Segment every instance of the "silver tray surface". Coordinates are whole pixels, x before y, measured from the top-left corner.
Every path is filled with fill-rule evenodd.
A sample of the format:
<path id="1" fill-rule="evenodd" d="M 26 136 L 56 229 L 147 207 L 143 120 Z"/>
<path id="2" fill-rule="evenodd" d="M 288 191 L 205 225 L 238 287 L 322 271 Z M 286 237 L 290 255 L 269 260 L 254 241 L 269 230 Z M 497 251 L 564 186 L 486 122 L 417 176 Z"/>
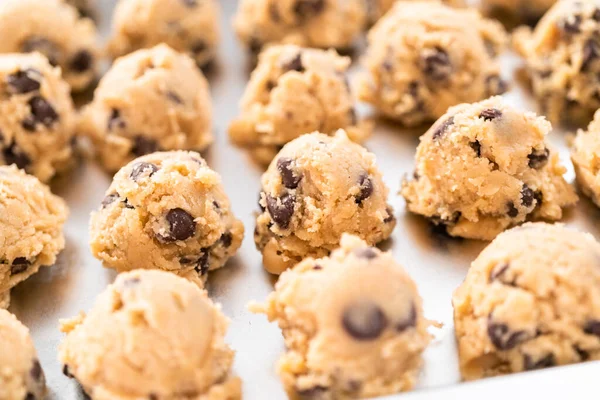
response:
<path id="1" fill-rule="evenodd" d="M 397 193 L 403 175 L 412 172 L 414 155 L 419 136 L 424 130 L 404 130 L 389 122 L 378 120 L 376 132 L 365 146 L 378 156 L 378 163 L 391 190 L 390 201 L 395 208 L 399 223 L 391 239 L 381 246 L 390 250 L 416 281 L 424 301 L 426 317 L 444 323 L 425 355 L 425 365 L 416 390 L 412 393 L 388 397 L 415 399 L 444 398 L 485 399 L 528 398 L 599 398 L 600 362 L 589 363 L 461 384 L 452 321 L 451 294 L 464 278 L 470 263 L 485 246 L 484 242 L 451 239 L 433 233 L 424 220 L 406 213 L 404 201 Z M 238 114 L 238 103 L 247 82 L 250 68 L 248 56 L 237 41 L 231 28 L 231 18 L 237 5 L 236 0 L 222 0 L 222 43 L 217 63 L 207 73 L 213 95 L 216 142 L 205 155 L 209 165 L 221 174 L 234 211 L 245 223 L 246 235 L 242 248 L 226 267 L 211 274 L 209 280 L 210 295 L 231 319 L 227 340 L 237 351 L 234 370 L 243 380 L 245 399 L 285 399 L 285 394 L 275 372 L 275 363 L 285 347 L 278 327 L 264 318 L 247 312 L 246 305 L 250 300 L 264 300 L 273 288 L 274 279 L 263 270 L 260 255 L 255 248 L 252 236 L 262 169 L 228 142 L 227 125 Z M 70 216 L 65 228 L 66 246 L 55 266 L 46 268 L 13 290 L 10 310 L 31 329 L 50 388 L 49 399 L 82 399 L 83 395 L 77 385 L 63 375 L 57 357 L 57 348 L 63 337 L 58 328 L 58 320 L 90 309 L 96 296 L 114 279 L 115 273 L 102 267 L 89 251 L 88 221 L 90 212 L 98 207 L 112 179 L 89 160 L 74 171 L 52 183 L 53 192 L 65 198 L 70 207 Z M 578 206 L 568 213 L 563 222 L 589 232 L 600 238 L 598 223 L 600 212 L 588 199 L 582 198 Z M 510 103 L 535 111 L 535 104 L 516 82 L 506 97 Z M 107 36 L 115 0 L 100 0 L 99 26 L 103 39 Z M 569 167 L 568 180 L 574 179 L 564 132 L 556 130 L 549 139 L 560 149 L 563 162 Z M 508 78 L 519 65 L 519 60 L 509 54 L 504 60 L 504 73 Z M 359 68 L 355 55 L 353 73 Z"/>

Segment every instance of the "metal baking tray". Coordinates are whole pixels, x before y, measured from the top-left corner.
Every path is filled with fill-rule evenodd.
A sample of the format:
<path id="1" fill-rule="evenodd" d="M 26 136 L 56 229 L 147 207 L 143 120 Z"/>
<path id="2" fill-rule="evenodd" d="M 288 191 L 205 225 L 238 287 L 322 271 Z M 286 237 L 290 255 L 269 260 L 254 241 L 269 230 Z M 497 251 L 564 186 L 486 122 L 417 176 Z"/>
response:
<path id="1" fill-rule="evenodd" d="M 464 278 L 470 263 L 485 246 L 484 242 L 451 239 L 434 233 L 423 219 L 406 213 L 403 199 L 397 194 L 402 176 L 412 172 L 414 155 L 419 136 L 425 129 L 406 130 L 389 122 L 378 120 L 376 132 L 365 145 L 376 154 L 387 185 L 392 189 L 390 201 L 396 210 L 398 225 L 391 239 L 381 247 L 390 250 L 416 281 L 424 301 L 426 317 L 444 323 L 425 354 L 425 363 L 416 391 L 387 398 L 428 399 L 490 399 L 571 398 L 576 399 L 599 398 L 600 361 L 461 384 L 453 329 L 451 295 Z M 284 349 L 280 330 L 261 315 L 254 315 L 247 311 L 246 304 L 251 300 L 264 300 L 272 289 L 275 279 L 263 270 L 260 256 L 253 243 L 252 233 L 262 170 L 242 151 L 230 146 L 227 135 L 227 125 L 238 113 L 237 105 L 247 82 L 250 69 L 249 58 L 236 39 L 231 28 L 231 18 L 237 6 L 236 0 L 222 0 L 222 42 L 217 63 L 207 72 L 214 103 L 216 142 L 205 155 L 209 165 L 221 174 L 234 211 L 244 222 L 247 233 L 241 249 L 226 267 L 211 274 L 209 278 L 210 296 L 222 305 L 231 322 L 227 340 L 237 351 L 234 370 L 243 380 L 245 399 L 285 399 L 285 394 L 275 371 L 275 363 Z M 102 268 L 100 262 L 93 258 L 88 247 L 88 218 L 100 203 L 112 179 L 89 160 L 73 172 L 52 183 L 53 191 L 67 200 L 70 207 L 70 216 L 65 228 L 66 246 L 54 268 L 46 268 L 14 289 L 10 308 L 31 330 L 50 388 L 49 399 L 84 399 L 83 394 L 75 383 L 62 375 L 56 349 L 63 338 L 58 328 L 58 320 L 90 309 L 96 296 L 115 278 L 115 272 Z M 600 210 L 583 197 L 578 206 L 569 212 L 563 222 L 589 232 L 600 238 Z M 101 0 L 98 21 L 103 39 L 107 36 L 115 0 Z M 574 179 L 567 146 L 566 133 L 556 129 L 550 140 L 560 149 L 563 162 L 569 167 L 568 180 Z M 509 102 L 535 111 L 535 104 L 517 83 L 506 96 Z M 508 78 L 519 66 L 519 60 L 509 54 L 504 59 L 504 73 Z M 353 73 L 359 68 L 355 55 Z"/>

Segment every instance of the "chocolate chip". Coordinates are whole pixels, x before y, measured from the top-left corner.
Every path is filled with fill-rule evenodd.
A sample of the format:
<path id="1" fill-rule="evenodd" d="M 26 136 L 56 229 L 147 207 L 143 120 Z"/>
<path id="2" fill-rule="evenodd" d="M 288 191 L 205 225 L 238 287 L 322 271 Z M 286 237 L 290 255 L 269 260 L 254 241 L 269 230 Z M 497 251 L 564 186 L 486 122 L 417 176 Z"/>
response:
<path id="1" fill-rule="evenodd" d="M 209 262 L 209 250 L 207 249 L 202 249 L 203 252 L 200 258 L 196 261 L 196 265 L 195 269 L 198 274 L 202 276 L 206 275 L 208 273 L 210 265 Z"/>
<path id="2" fill-rule="evenodd" d="M 389 205 L 386 209 L 386 212 L 388 216 L 382 221 L 387 224 L 392 222 L 396 219 L 394 215 L 393 210 Z"/>
<path id="3" fill-rule="evenodd" d="M 295 206 L 295 197 L 289 194 L 285 194 L 278 198 L 269 195 L 268 194 L 266 198 L 267 204 L 267 208 L 270 215 L 274 222 L 280 227 L 284 229 L 287 229 L 293 215 Z"/>
<path id="4" fill-rule="evenodd" d="M 600 22 L 600 9 L 595 9 L 594 14 L 593 12 L 592 17 L 596 22 Z"/>
<path id="5" fill-rule="evenodd" d="M 361 248 L 357 249 L 353 252 L 355 256 L 362 259 L 371 260 L 377 258 L 378 254 L 378 252 L 374 249 L 370 247 L 364 247 L 366 248 Z"/>
<path id="6" fill-rule="evenodd" d="M 282 64 L 282 69 L 286 70 L 287 71 L 291 71 L 304 72 L 304 67 L 302 63 L 302 53 L 299 52 L 294 58 Z"/>
<path id="7" fill-rule="evenodd" d="M 296 189 L 298 186 L 302 178 L 302 175 L 297 173 L 297 172 L 293 166 L 294 162 L 291 158 L 285 157 L 280 157 L 277 162 L 277 168 L 281 176 L 283 185 L 289 189 Z"/>
<path id="8" fill-rule="evenodd" d="M 276 83 L 271 80 L 270 80 L 266 82 L 266 88 L 268 92 L 270 92 L 276 87 Z"/>
<path id="9" fill-rule="evenodd" d="M 227 248 L 231 246 L 232 242 L 232 234 L 228 232 L 227 232 L 223 234 L 222 235 L 219 240 L 223 246 L 223 247 Z"/>
<path id="10" fill-rule="evenodd" d="M 107 207 L 109 205 L 115 202 L 119 197 L 118 193 L 111 193 L 104 198 L 101 203 L 103 209 Z"/>
<path id="11" fill-rule="evenodd" d="M 23 152 L 19 148 L 16 143 L 13 143 L 2 151 L 5 164 L 8 165 L 14 164 L 20 169 L 24 169 L 28 167 L 31 163 L 30 158 Z"/>
<path id="12" fill-rule="evenodd" d="M 489 275 L 490 282 L 496 281 L 500 278 L 507 272 L 509 268 L 509 264 L 505 264 L 501 264 L 497 266 L 490 272 L 490 277 Z"/>
<path id="13" fill-rule="evenodd" d="M 135 209 L 135 207 L 129 203 L 128 199 L 126 197 L 124 201 L 123 202 L 123 203 L 126 209 Z"/>
<path id="14" fill-rule="evenodd" d="M 173 91 L 167 91 L 166 95 L 168 99 L 177 104 L 183 104 L 183 101 L 179 95 Z"/>
<path id="15" fill-rule="evenodd" d="M 518 216 L 519 212 L 515 205 L 512 201 L 511 201 L 507 203 L 507 214 L 509 217 L 514 218 Z"/>
<path id="16" fill-rule="evenodd" d="M 45 38 L 34 36 L 24 41 L 21 45 L 21 51 L 25 53 L 35 52 L 39 52 L 45 56 L 46 56 L 49 62 L 53 66 L 57 66 L 59 62 L 58 61 L 60 57 L 60 53 L 59 49 L 57 45 Z"/>
<path id="17" fill-rule="evenodd" d="M 471 142 L 469 143 L 470 147 L 474 150 L 477 156 L 477 157 L 481 157 L 481 143 L 477 140 L 473 142 Z"/>
<path id="18" fill-rule="evenodd" d="M 165 218 L 169 226 L 169 232 L 166 233 L 166 237 L 161 235 L 162 239 L 167 242 L 182 241 L 186 240 L 194 236 L 196 232 L 196 223 L 193 216 L 186 211 L 180 208 L 175 208 L 167 212 Z"/>
<path id="19" fill-rule="evenodd" d="M 31 68 L 23 70 L 20 70 L 15 73 L 10 75 L 7 77 L 8 91 L 14 94 L 23 94 L 32 92 L 40 90 L 41 85 L 42 75 L 38 70 Z"/>
<path id="20" fill-rule="evenodd" d="M 531 370 L 535 370 L 555 366 L 556 362 L 554 354 L 550 353 L 538 360 L 534 360 L 530 355 L 526 354 L 524 356 L 524 370 L 528 371 Z"/>
<path id="21" fill-rule="evenodd" d="M 494 346 L 500 350 L 511 350 L 521 343 L 529 339 L 528 333 L 524 331 L 511 332 L 510 328 L 506 324 L 500 323 L 494 323 L 491 317 L 488 320 L 487 334 Z"/>
<path id="22" fill-rule="evenodd" d="M 263 45 L 262 41 L 256 37 L 251 37 L 248 43 L 249 50 L 253 53 L 255 54 L 259 53 Z"/>
<path id="23" fill-rule="evenodd" d="M 197 0 L 181 0 L 183 4 L 187 7 L 191 8 L 195 8 L 198 5 Z"/>
<path id="24" fill-rule="evenodd" d="M 579 33 L 582 21 L 581 15 L 569 15 L 559 22 L 559 27 L 565 32 L 571 34 Z"/>
<path id="25" fill-rule="evenodd" d="M 148 400 L 159 400 L 158 395 L 154 394 L 155 393 L 150 393 L 148 396 Z M 183 0 L 186 1 L 190 1 L 188 0 Z"/>
<path id="26" fill-rule="evenodd" d="M 584 327 L 584 331 L 586 334 L 593 335 L 600 337 L 600 320 L 591 320 L 587 321 Z"/>
<path id="27" fill-rule="evenodd" d="M 350 120 L 350 124 L 353 126 L 354 126 L 358 123 L 358 119 L 356 111 L 354 107 L 351 107 L 349 111 Z"/>
<path id="28" fill-rule="evenodd" d="M 36 398 L 34 394 L 30 392 L 27 392 L 26 396 L 24 400 L 36 400 Z"/>
<path id="29" fill-rule="evenodd" d="M 595 39 L 588 39 L 585 43 L 583 48 L 583 52 L 581 70 L 584 71 L 588 70 L 591 63 L 600 58 L 600 46 Z"/>
<path id="30" fill-rule="evenodd" d="M 343 313 L 342 320 L 342 324 L 347 333 L 354 338 L 358 340 L 372 340 L 378 338 L 386 328 L 388 324 L 387 319 L 382 309 L 374 303 L 369 301 L 364 301 L 347 307 Z"/>
<path id="31" fill-rule="evenodd" d="M 580 348 L 578 345 L 574 345 L 573 348 L 579 356 L 581 361 L 586 361 L 588 360 L 590 356 L 589 352 L 585 350 Z"/>
<path id="32" fill-rule="evenodd" d="M 158 142 L 156 140 L 142 136 L 136 136 L 134 139 L 134 144 L 132 149 L 132 153 L 137 156 L 141 156 L 150 154 L 159 150 Z"/>
<path id="33" fill-rule="evenodd" d="M 261 201 L 263 197 L 266 197 L 266 194 L 263 192 L 262 191 L 259 195 L 258 200 L 258 205 L 261 211 L 261 212 L 265 212 L 266 210 Z"/>
<path id="34" fill-rule="evenodd" d="M 451 127 L 454 123 L 454 116 L 450 117 L 438 126 L 437 126 L 433 132 L 432 139 L 435 140 L 439 139 L 441 137 L 445 134 L 449 127 Z"/>
<path id="35" fill-rule="evenodd" d="M 13 261 L 11 265 L 11 276 L 19 274 L 27 270 L 27 268 L 32 264 L 24 257 L 18 257 L 13 260 Z"/>
<path id="36" fill-rule="evenodd" d="M 535 199 L 535 192 L 525 184 L 524 183 L 521 192 L 521 204 L 526 207 L 530 207 L 532 206 Z"/>
<path id="37" fill-rule="evenodd" d="M 130 178 L 137 182 L 139 178 L 144 176 L 151 177 L 154 173 L 158 171 L 158 167 L 154 164 L 146 162 L 139 162 L 134 165 L 130 174 Z"/>
<path id="38" fill-rule="evenodd" d="M 30 99 L 28 103 L 30 107 L 32 117 L 31 121 L 35 124 L 40 123 L 49 128 L 54 123 L 59 120 L 59 116 L 51 104 L 47 100 L 40 96 L 35 96 Z"/>
<path id="39" fill-rule="evenodd" d="M 111 131 L 116 128 L 123 129 L 127 126 L 126 125 L 125 121 L 121 118 L 121 115 L 120 110 L 116 109 L 112 109 L 111 114 L 108 121 L 108 130 Z"/>
<path id="40" fill-rule="evenodd" d="M 403 332 L 408 329 L 411 328 L 415 327 L 417 322 L 417 312 L 416 308 L 414 304 L 411 304 L 410 314 L 409 315 L 406 319 L 401 321 L 394 326 L 397 332 Z"/>
<path id="41" fill-rule="evenodd" d="M 428 50 L 426 54 L 423 57 L 423 71 L 427 76 L 429 78 L 436 81 L 446 80 L 452 72 L 452 65 L 448 53 L 444 50 L 438 47 L 437 48 Z"/>
<path id="42" fill-rule="evenodd" d="M 78 73 L 82 73 L 88 71 L 92 67 L 93 63 L 93 56 L 89 51 L 85 50 L 78 50 L 73 57 L 70 63 L 70 68 L 74 71 Z"/>
<path id="43" fill-rule="evenodd" d="M 317 400 L 324 399 L 328 396 L 329 392 L 329 388 L 322 386 L 318 385 L 307 389 L 300 389 L 302 390 L 297 389 L 296 392 L 300 400 Z"/>
<path id="44" fill-rule="evenodd" d="M 365 173 L 359 177 L 358 183 L 360 188 L 360 192 L 355 198 L 356 204 L 360 204 L 365 200 L 369 198 L 373 194 L 374 188 L 373 183 L 371 178 Z"/>
<path id="45" fill-rule="evenodd" d="M 293 11 L 299 19 L 303 19 L 320 14 L 325 8 L 325 0 L 297 0 L 293 7 Z"/>
<path id="46" fill-rule="evenodd" d="M 497 95 L 505 93 L 508 89 L 508 84 L 498 75 L 491 75 L 486 78 L 485 84 L 486 86 L 486 91 L 489 96 Z"/>
<path id="47" fill-rule="evenodd" d="M 191 49 L 192 53 L 197 55 L 202 53 L 206 51 L 208 47 L 204 41 L 202 40 L 196 40 L 191 46 L 190 51 Z"/>
<path id="48" fill-rule="evenodd" d="M 34 381 L 39 382 L 43 377 L 43 371 L 40 363 L 38 359 L 34 360 L 33 364 L 30 370 L 30 375 L 33 379 Z"/>
<path id="49" fill-rule="evenodd" d="M 486 121 L 491 121 L 502 116 L 502 111 L 494 108 L 489 108 L 484 110 L 480 113 L 479 117 L 484 119 Z"/>
<path id="50" fill-rule="evenodd" d="M 542 149 L 544 150 L 539 150 L 533 149 L 532 153 L 528 155 L 528 160 L 529 160 L 528 164 L 530 168 L 536 169 L 540 169 L 544 167 L 547 163 L 549 157 L 550 151 L 546 148 Z"/>
<path id="51" fill-rule="evenodd" d="M 69 378 L 73 378 L 74 376 L 70 373 L 70 369 L 69 369 L 68 365 L 65 364 L 63 367 L 62 371 L 63 375 L 64 375 Z"/>

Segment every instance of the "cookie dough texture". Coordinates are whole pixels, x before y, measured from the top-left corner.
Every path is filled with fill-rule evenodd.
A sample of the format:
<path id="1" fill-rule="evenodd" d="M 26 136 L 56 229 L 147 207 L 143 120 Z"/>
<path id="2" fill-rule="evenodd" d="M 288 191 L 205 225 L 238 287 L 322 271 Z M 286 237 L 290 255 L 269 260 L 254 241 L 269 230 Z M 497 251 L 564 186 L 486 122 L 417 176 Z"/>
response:
<path id="1" fill-rule="evenodd" d="M 23 172 L 15 167 L 0 166 L 0 244 L 0 303 L 7 307 L 10 289 L 34 274 L 43 266 L 49 266 L 53 265 L 59 252 L 64 248 L 65 242 L 62 230 L 63 225 L 67 218 L 68 210 L 63 200 L 51 193 L 48 187 L 41 183 L 34 177 Z"/>
<path id="2" fill-rule="evenodd" d="M 0 148 L 0 165 L 14 164 L 46 182 L 57 174 L 66 170 L 74 163 L 73 144 L 75 122 L 74 110 L 68 84 L 62 79 L 60 69 L 52 67 L 44 57 L 39 54 L 0 54 Z M 4 3 L 0 2 L 0 11 Z"/>
<path id="3" fill-rule="evenodd" d="M 92 253 L 108 267 L 121 271 L 136 269 L 158 269 L 172 272 L 198 282 L 205 280 L 208 271 L 222 267 L 240 246 L 244 231 L 242 223 L 233 215 L 219 175 L 208 167 L 198 153 L 180 151 L 156 153 L 135 160 L 120 170 L 116 175 L 99 210 L 91 215 L 90 232 Z"/>
<path id="4" fill-rule="evenodd" d="M 239 379 L 228 375 L 235 354 L 224 341 L 228 321 L 217 306 L 212 303 L 205 292 L 189 282 L 174 275 L 160 271 L 132 271 L 118 276 L 115 282 L 99 295 L 91 311 L 87 314 L 62 322 L 62 329 L 67 335 L 60 347 L 59 357 L 67 374 L 75 378 L 93 400 L 181 399 L 204 400 L 232 400 L 241 398 L 241 383 Z"/>
<path id="5" fill-rule="evenodd" d="M 258 249 L 262 252 L 264 268 L 271 273 L 278 274 L 307 257 L 323 257 L 338 246 L 343 233 L 351 233 L 359 236 L 372 246 L 390 237 L 396 223 L 392 207 L 387 204 L 388 189 L 383 182 L 381 173 L 376 165 L 375 156 L 359 145 L 350 141 L 341 130 L 333 137 L 318 133 L 304 135 L 287 144 L 275 158 L 262 178 L 262 190 L 259 201 L 261 210 L 257 220 L 254 238 Z"/>
<path id="6" fill-rule="evenodd" d="M 399 0 L 363 0 L 367 11 L 367 15 L 370 23 L 374 23 L 392 8 L 392 6 Z M 442 0 L 442 3 L 455 7 L 464 7 L 466 4 L 464 0 Z M 403 0 L 406 1 L 413 1 L 411 0 Z M 419 1 L 424 1 L 422 0 L 416 0 Z M 438 0 L 432 0 L 435 1 L 440 1 Z"/>
<path id="7" fill-rule="evenodd" d="M 294 45 L 269 46 L 260 56 L 258 65 L 251 78 L 241 102 L 242 115 L 230 125 L 229 133 L 232 140 L 236 145 L 249 149 L 254 158 L 263 163 L 268 165 L 284 144 L 300 136 L 317 130 L 324 133 L 333 135 L 338 129 L 344 129 L 352 140 L 360 142 L 370 135 L 373 123 L 358 120 L 354 105 L 354 101 L 346 74 L 351 60 L 346 57 L 341 57 L 333 50 L 328 51 L 302 48 Z"/>
<path id="8" fill-rule="evenodd" d="M 423 316 L 422 303 L 415 284 L 390 253 L 383 253 L 354 236 L 346 235 L 342 238 L 341 246 L 328 257 L 316 260 L 309 258 L 282 274 L 265 305 L 251 305 L 252 311 L 265 313 L 270 320 L 278 323 L 285 339 L 287 350 L 279 361 L 278 371 L 291 399 L 317 398 L 332 399 L 368 398 L 409 390 L 414 386 L 422 363 L 421 354 L 431 340 L 426 328 L 431 324 Z"/>
<path id="9" fill-rule="evenodd" d="M 135 158 L 160 150 L 193 150 L 202 151 L 213 141 L 212 130 L 212 105 L 207 81 L 192 59 L 164 45 L 160 45 L 150 49 L 140 50 L 117 60 L 109 71 L 102 79 L 94 94 L 94 100 L 84 111 L 78 127 L 79 132 L 90 137 L 95 144 L 97 155 L 102 165 L 110 172 L 114 172 Z"/>
<path id="10" fill-rule="evenodd" d="M 13 400 L 44 400 L 46 392 L 45 377 L 28 330 L 17 318 L 6 310 L 0 309 L 0 399 Z"/>
<path id="11" fill-rule="evenodd" d="M 600 258 L 600 246 L 591 235 L 568 229 L 562 226 L 537 223 L 515 228 L 500 235 L 487 247 L 473 263 L 464 282 L 456 291 L 453 298 L 455 327 L 463 378 L 468 380 L 509 373 L 600 359 L 600 270 L 597 263 Z"/>
<path id="12" fill-rule="evenodd" d="M 189 54 L 200 66 L 205 65 L 214 58 L 220 38 L 219 30 L 220 12 L 220 5 L 218 0 L 120 0 L 114 11 L 112 39 L 109 44 L 109 52 L 115 57 L 121 56 L 143 48 L 149 48 L 159 44 L 164 43 L 181 52 Z"/>
<path id="13" fill-rule="evenodd" d="M 491 18 L 496 18 L 500 20 L 508 26 L 515 26 L 521 24 L 526 24 L 534 27 L 539 20 L 558 0 L 482 0 L 481 5 L 482 13 Z"/>
<path id="14" fill-rule="evenodd" d="M 345 49 L 351 47 L 363 31 L 367 18 L 364 0 L 240 0 L 238 10 L 233 22 L 234 28 L 240 40 L 253 51 L 257 51 L 266 44 L 275 43 L 291 43 L 308 47 Z"/>
<path id="15" fill-rule="evenodd" d="M 558 1 L 533 30 L 522 27 L 514 36 L 515 46 L 525 59 L 526 68 L 529 73 L 534 94 L 538 98 L 543 114 L 547 115 L 553 122 L 565 121 L 586 124 L 600 106 L 600 83 L 597 78 L 600 71 L 600 44 L 597 33 L 600 29 L 600 19 L 598 15 L 600 1 Z"/>
<path id="16" fill-rule="evenodd" d="M 80 18 L 76 9 L 67 4 L 62 0 L 3 0 L 0 4 L 0 53 L 27 53 L 36 51 L 45 55 L 52 65 L 61 67 L 63 76 L 75 92 L 87 88 L 96 76 L 96 61 L 98 57 L 98 50 L 96 44 L 96 30 L 93 22 L 86 18 Z"/>
<path id="17" fill-rule="evenodd" d="M 445 225 L 449 235 L 490 241 L 498 234 L 509 227 L 533 219 L 559 220 L 562 216 L 562 209 L 575 203 L 577 199 L 574 189 L 564 180 L 563 175 L 567 170 L 560 164 L 559 153 L 550 148 L 544 137 L 551 131 L 551 124 L 533 113 L 522 112 L 503 103 L 499 96 L 479 103 L 460 105 L 452 108 L 423 135 L 417 151 L 415 172 L 412 179 L 403 181 L 402 193 L 410 211 L 424 216 L 436 224 Z"/>
<path id="18" fill-rule="evenodd" d="M 573 144 L 573 148 L 571 157 L 575 169 L 578 186 L 596 205 L 600 206 L 600 112 L 596 112 L 594 120 L 590 124 L 587 130 L 579 130 Z"/>
<path id="19" fill-rule="evenodd" d="M 500 76 L 500 67 L 496 57 L 503 49 L 507 38 L 504 29 L 498 22 L 483 19 L 477 11 L 466 9 L 455 9 L 439 3 L 417 1 L 413 2 L 400 2 L 379 21 L 369 33 L 368 40 L 369 44 L 363 62 L 367 70 L 359 80 L 358 93 L 360 99 L 371 104 L 382 114 L 407 126 L 419 125 L 439 118 L 451 106 L 466 102 L 475 102 L 504 92 L 507 86 Z"/>

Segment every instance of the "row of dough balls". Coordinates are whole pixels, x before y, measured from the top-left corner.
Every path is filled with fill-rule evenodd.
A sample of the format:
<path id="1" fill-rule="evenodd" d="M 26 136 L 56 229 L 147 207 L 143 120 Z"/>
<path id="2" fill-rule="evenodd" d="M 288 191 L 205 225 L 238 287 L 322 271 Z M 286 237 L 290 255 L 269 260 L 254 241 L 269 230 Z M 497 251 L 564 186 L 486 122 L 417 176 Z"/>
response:
<path id="1" fill-rule="evenodd" d="M 423 363 L 422 354 L 433 337 L 427 330 L 439 324 L 424 318 L 422 302 L 415 283 L 396 260 L 354 236 L 344 234 L 340 247 L 323 259 L 308 258 L 283 274 L 264 304 L 250 303 L 250 311 L 266 314 L 270 321 L 279 323 L 287 348 L 276 366 L 290 398 L 367 398 L 413 389 Z M 453 295 L 454 321 L 462 378 L 468 380 L 600 359 L 600 271 L 597 265 L 600 254 L 600 244 L 590 235 L 555 225 L 536 223 L 514 228 L 498 236 L 473 262 L 464 281 Z M 66 376 L 75 378 L 92 400 L 177 398 L 231 400 L 241 399 L 241 380 L 230 374 L 234 353 L 224 340 L 228 321 L 203 290 L 187 280 L 163 271 L 139 270 L 123 273 L 98 297 L 90 313 L 62 322 L 62 330 L 67 334 L 58 352 Z M 0 397 L 10 399 L 42 399 L 45 393 L 44 375 L 27 329 L 6 311 L 0 310 Z"/>

